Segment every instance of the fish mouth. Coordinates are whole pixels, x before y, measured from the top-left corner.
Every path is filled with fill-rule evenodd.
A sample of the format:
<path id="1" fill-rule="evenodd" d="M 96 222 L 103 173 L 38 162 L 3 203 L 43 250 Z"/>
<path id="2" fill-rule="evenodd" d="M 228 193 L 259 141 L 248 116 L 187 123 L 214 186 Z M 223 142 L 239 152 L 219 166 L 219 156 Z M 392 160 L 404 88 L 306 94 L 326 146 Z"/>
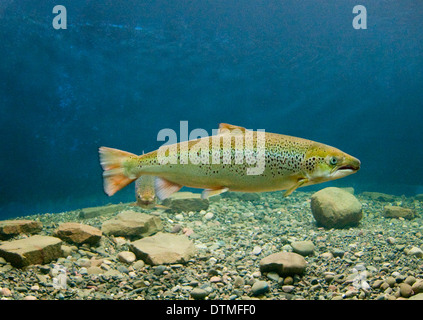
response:
<path id="1" fill-rule="evenodd" d="M 349 171 L 354 172 L 359 170 L 360 168 L 361 163 L 358 159 L 355 159 L 348 161 L 348 163 L 342 165 L 337 168 L 337 171 Z"/>
<path id="2" fill-rule="evenodd" d="M 359 170 L 359 167 L 355 167 L 351 165 L 345 165 L 343 166 L 342 166 L 337 169 L 338 171 L 342 170 L 346 170 L 355 171 Z"/>

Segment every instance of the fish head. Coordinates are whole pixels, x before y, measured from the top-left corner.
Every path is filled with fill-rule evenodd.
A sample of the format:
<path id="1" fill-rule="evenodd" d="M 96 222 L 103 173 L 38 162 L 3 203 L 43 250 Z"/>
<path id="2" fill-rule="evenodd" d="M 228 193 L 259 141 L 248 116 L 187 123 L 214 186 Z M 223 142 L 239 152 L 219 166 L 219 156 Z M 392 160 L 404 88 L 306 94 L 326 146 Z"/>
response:
<path id="1" fill-rule="evenodd" d="M 156 203 L 156 196 L 154 188 L 154 185 L 155 177 L 151 176 L 142 176 L 136 180 L 135 187 L 135 192 L 137 203 L 140 207 L 147 208 L 154 206 Z"/>
<path id="2" fill-rule="evenodd" d="M 154 194 L 146 192 L 141 193 L 137 192 L 136 195 L 138 205 L 142 207 L 147 207 L 151 205 L 155 204 L 156 198 Z"/>
<path id="3" fill-rule="evenodd" d="M 136 196 L 137 204 L 141 207 L 147 208 L 153 205 L 155 205 L 156 201 L 156 197 L 153 189 L 151 190 L 148 188 L 139 188 L 137 189 L 136 190 Z"/>
<path id="4" fill-rule="evenodd" d="M 357 172 L 360 168 L 361 162 L 356 158 L 336 148 L 318 143 L 314 143 L 307 152 L 304 161 L 304 170 L 308 179 L 312 184 L 339 179 Z"/>

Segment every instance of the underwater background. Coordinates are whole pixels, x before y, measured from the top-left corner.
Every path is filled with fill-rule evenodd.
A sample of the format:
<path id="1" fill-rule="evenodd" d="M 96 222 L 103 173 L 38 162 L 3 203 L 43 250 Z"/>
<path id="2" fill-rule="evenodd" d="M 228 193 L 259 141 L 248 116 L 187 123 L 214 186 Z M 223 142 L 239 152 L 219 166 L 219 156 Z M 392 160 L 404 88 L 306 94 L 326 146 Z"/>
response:
<path id="1" fill-rule="evenodd" d="M 200 127 L 210 133 L 222 122 L 310 139 L 334 146 L 361 159 L 362 169 L 351 177 L 303 189 L 316 190 L 329 186 L 353 186 L 357 192 L 374 191 L 410 196 L 423 192 L 423 125 L 423 7 L 419 1 L 252 1 L 59 1 L 3 0 L 0 4 L 0 219 L 45 212 L 61 212 L 78 208 L 134 200 L 134 188 L 126 188 L 111 198 L 103 193 L 102 174 L 98 159 L 98 146 L 108 146 L 139 154 L 157 149 L 163 142 L 157 141 L 157 133 L 165 127 L 179 132 L 180 121 L 189 121 L 189 131 Z M 67 30 L 53 29 L 53 7 L 59 4 L 67 8 Z M 363 4 L 367 10 L 367 29 L 354 30 L 352 8 Z"/>

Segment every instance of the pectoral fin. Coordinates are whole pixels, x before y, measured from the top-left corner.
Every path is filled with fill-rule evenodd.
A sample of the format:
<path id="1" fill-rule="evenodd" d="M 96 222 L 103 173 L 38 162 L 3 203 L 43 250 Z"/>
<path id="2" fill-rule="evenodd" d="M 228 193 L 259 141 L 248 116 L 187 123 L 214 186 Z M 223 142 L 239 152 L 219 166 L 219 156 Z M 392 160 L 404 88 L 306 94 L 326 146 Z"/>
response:
<path id="1" fill-rule="evenodd" d="M 304 179 L 299 179 L 296 184 L 295 184 L 290 188 L 285 191 L 283 195 L 285 197 L 289 196 L 290 194 L 298 188 L 302 186 L 309 181 L 307 178 L 302 178 Z"/>
<path id="2" fill-rule="evenodd" d="M 211 196 L 217 195 L 225 192 L 228 191 L 228 188 L 224 187 L 225 188 L 215 189 L 207 189 L 203 190 L 201 197 L 202 199 L 206 199 Z"/>
<path id="3" fill-rule="evenodd" d="M 167 198 L 172 194 L 178 191 L 182 188 L 182 185 L 179 185 L 162 178 L 158 177 L 156 177 L 155 182 L 155 192 L 157 197 L 161 200 L 163 200 Z"/>

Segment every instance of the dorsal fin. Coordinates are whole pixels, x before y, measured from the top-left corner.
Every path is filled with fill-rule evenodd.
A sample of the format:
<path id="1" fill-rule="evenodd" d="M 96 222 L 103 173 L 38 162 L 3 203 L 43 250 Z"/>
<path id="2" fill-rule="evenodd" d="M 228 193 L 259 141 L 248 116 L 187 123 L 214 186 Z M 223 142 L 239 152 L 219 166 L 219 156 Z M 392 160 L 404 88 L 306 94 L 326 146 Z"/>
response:
<path id="1" fill-rule="evenodd" d="M 237 130 L 235 129 L 242 131 L 240 132 L 245 132 L 247 129 L 243 127 L 229 124 L 225 123 L 220 123 L 219 126 L 218 132 L 219 134 L 227 130 L 231 131 L 232 130 Z"/>

